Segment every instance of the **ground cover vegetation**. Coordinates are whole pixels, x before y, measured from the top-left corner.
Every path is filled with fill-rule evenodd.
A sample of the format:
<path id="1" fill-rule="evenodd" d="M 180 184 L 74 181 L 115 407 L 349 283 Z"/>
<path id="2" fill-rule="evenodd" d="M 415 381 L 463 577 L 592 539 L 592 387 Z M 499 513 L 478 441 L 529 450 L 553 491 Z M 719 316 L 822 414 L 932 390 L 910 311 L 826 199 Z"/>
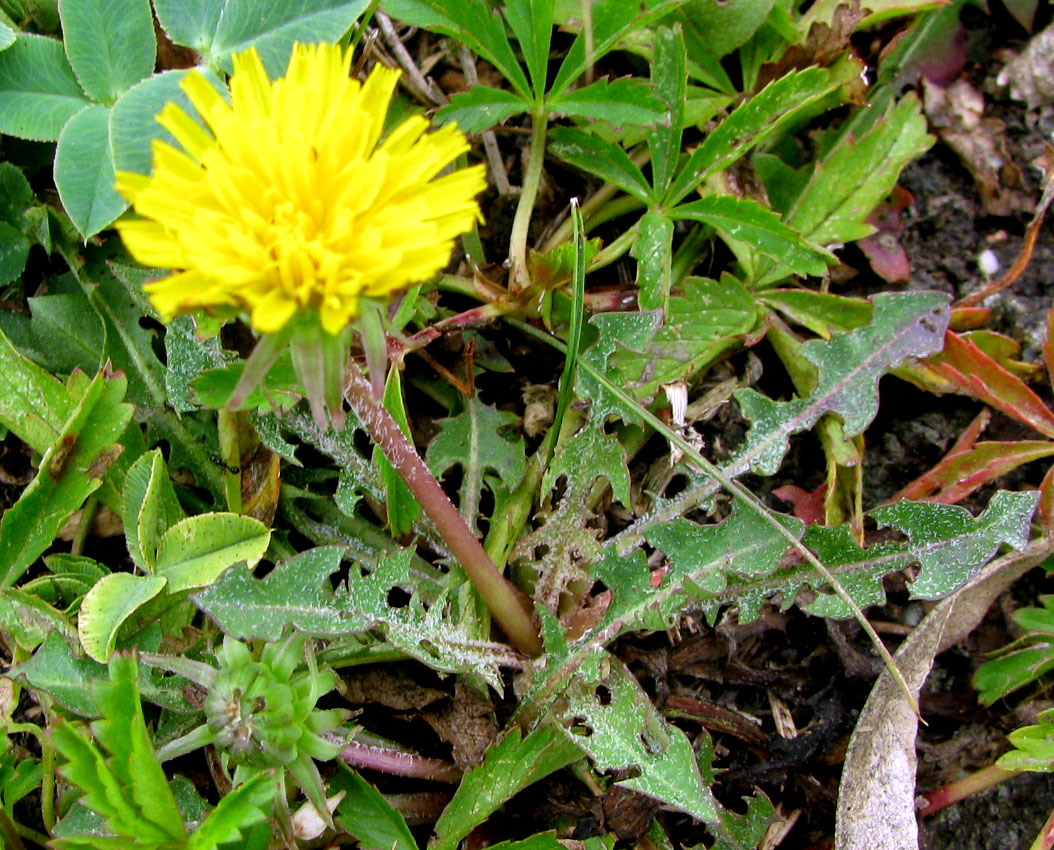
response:
<path id="1" fill-rule="evenodd" d="M 1027 267 L 1052 190 L 1016 208 L 1031 215 L 1018 263 L 954 296 L 917 284 L 898 237 L 913 200 L 897 180 L 940 137 L 972 165 L 987 204 L 1010 203 L 981 131 L 946 103 L 965 61 L 963 16 L 1002 13 L 1026 35 L 1042 24 L 1039 3 L 742 0 L 351 0 L 1 0 L 0 5 L 0 421 L 5 509 L 0 526 L 0 843 L 9 848 L 251 848 L 359 845 L 374 850 L 500 845 L 511 849 L 805 846 L 828 838 L 843 847 L 916 846 L 914 751 L 921 689 L 937 652 L 968 636 L 998 593 L 1048 557 L 1054 525 L 1054 413 L 1039 382 L 1054 379 L 1054 344 L 1041 345 L 1032 364 L 1014 340 L 987 327 L 994 307 Z M 964 397 L 972 415 L 942 456 L 877 497 L 866 472 L 882 462 L 864 436 L 892 395 Z M 1039 690 L 1054 664 L 1049 596 L 1018 610 L 1016 640 L 976 672 L 984 704 Z M 832 722 L 853 689 L 832 671 L 808 694 L 790 638 L 817 626 L 876 682 L 854 728 Z M 1047 710 L 1016 731 L 991 778 L 1054 768 L 1054 716 Z M 925 614 L 892 638 L 871 622 L 891 605 Z M 793 782 L 795 766 L 827 750 L 832 772 Z M 1016 424 L 1012 439 L 981 440 L 992 415 Z"/>

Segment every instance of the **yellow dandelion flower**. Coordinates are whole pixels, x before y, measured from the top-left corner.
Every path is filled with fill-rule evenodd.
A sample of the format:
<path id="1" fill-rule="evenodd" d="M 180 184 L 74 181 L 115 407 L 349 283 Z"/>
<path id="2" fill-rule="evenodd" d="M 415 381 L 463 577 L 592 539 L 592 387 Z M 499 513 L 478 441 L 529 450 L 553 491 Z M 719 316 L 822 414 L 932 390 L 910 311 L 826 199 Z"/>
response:
<path id="1" fill-rule="evenodd" d="M 246 313 L 259 333 L 277 333 L 297 315 L 316 315 L 324 332 L 335 336 L 360 314 L 359 298 L 385 296 L 436 275 L 448 262 L 457 237 L 470 229 L 480 213 L 474 196 L 486 186 L 483 165 L 436 176 L 469 148 L 464 135 L 451 125 L 430 134 L 424 117 L 410 117 L 378 143 L 399 72 L 378 65 L 363 84 L 349 76 L 350 56 L 335 45 L 295 45 L 285 77 L 271 81 L 254 48 L 234 58 L 229 104 L 198 72 L 189 72 L 181 86 L 208 129 L 170 102 L 157 117 L 183 149 L 155 140 L 153 175 L 119 172 L 116 189 L 131 201 L 138 216 L 116 224 L 130 252 L 142 264 L 176 270 L 171 277 L 145 286 L 152 302 L 165 321 L 201 309 L 222 314 Z"/>

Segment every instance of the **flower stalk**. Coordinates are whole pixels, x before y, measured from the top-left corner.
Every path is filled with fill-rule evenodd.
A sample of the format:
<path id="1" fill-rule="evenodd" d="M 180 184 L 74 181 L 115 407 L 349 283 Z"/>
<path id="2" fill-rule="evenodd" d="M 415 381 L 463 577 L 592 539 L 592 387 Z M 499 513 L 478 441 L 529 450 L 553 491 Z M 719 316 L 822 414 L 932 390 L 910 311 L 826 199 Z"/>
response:
<path id="1" fill-rule="evenodd" d="M 348 368 L 344 394 L 363 425 L 435 525 L 512 644 L 520 651 L 532 657 L 540 654 L 542 647 L 537 628 L 533 622 L 528 598 L 502 575 L 405 435 L 374 393 L 369 381 L 355 363 L 351 362 Z"/>

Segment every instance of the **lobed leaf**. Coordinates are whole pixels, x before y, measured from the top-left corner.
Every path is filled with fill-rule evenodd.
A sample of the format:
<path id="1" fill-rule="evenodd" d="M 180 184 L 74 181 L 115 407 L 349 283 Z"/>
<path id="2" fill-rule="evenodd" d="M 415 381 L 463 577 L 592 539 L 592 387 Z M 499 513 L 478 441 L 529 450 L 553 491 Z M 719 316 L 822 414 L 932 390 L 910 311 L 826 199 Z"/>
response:
<path id="1" fill-rule="evenodd" d="M 546 104 L 550 111 L 576 117 L 607 122 L 617 127 L 628 125 L 653 125 L 664 120 L 663 103 L 655 97 L 646 83 L 630 78 L 613 80 L 601 79 L 581 88 L 565 91 L 558 95 L 547 99 Z"/>
<path id="2" fill-rule="evenodd" d="M 823 245 L 853 241 L 873 233 L 875 228 L 866 222 L 868 215 L 890 192 L 904 165 L 930 147 L 935 139 L 926 132 L 927 126 L 918 99 L 909 94 L 889 108 L 883 117 L 860 138 L 846 136 L 815 165 L 809 181 L 787 213 L 786 223 L 799 231 L 808 241 Z"/>
<path id="3" fill-rule="evenodd" d="M 229 635 L 244 639 L 275 640 L 291 627 L 313 636 L 350 636 L 382 628 L 389 644 L 437 670 L 452 673 L 475 672 L 500 689 L 500 666 L 516 666 L 516 655 L 505 646 L 480 640 L 472 634 L 469 627 L 450 618 L 442 594 L 427 610 L 413 595 L 408 605 L 394 609 L 388 602 L 392 589 L 411 590 L 416 586 L 409 573 L 413 550 L 383 555 L 372 572 L 364 573 L 361 567 L 353 568 L 346 590 L 335 594 L 327 579 L 338 568 L 344 547 L 318 547 L 277 565 L 263 580 L 254 579 L 250 570 L 239 566 L 227 571 L 211 586 L 191 598 Z"/>
<path id="4" fill-rule="evenodd" d="M 638 236 L 631 250 L 631 256 L 637 260 L 638 308 L 643 311 L 662 309 L 666 314 L 672 283 L 672 266 L 674 223 L 665 213 L 647 212 L 637 224 Z"/>
<path id="5" fill-rule="evenodd" d="M 693 748 L 682 731 L 666 723 L 648 696 L 621 662 L 604 652 L 594 652 L 582 663 L 563 695 L 564 705 L 559 714 L 570 724 L 559 727 L 569 740 L 588 755 L 599 771 L 640 771 L 636 777 L 616 781 L 617 785 L 634 790 L 658 800 L 669 808 L 684 812 L 704 822 L 718 822 L 718 808 L 708 788 L 704 786 Z"/>
<path id="6" fill-rule="evenodd" d="M 675 207 L 669 211 L 670 218 L 676 220 L 688 219 L 709 224 L 724 236 L 746 243 L 759 253 L 780 263 L 798 274 L 820 276 L 826 271 L 828 259 L 833 259 L 830 254 L 805 241 L 800 234 L 777 215 L 754 201 L 727 196 L 707 196 L 702 199 Z"/>
<path id="7" fill-rule="evenodd" d="M 448 105 L 442 107 L 436 114 L 437 121 L 441 123 L 456 123 L 464 133 L 471 135 L 498 124 L 515 115 L 521 114 L 529 109 L 529 104 L 516 93 L 497 89 L 482 85 L 475 85 L 467 92 L 455 94 Z"/>
<path id="8" fill-rule="evenodd" d="M 476 395 L 466 400 L 464 409 L 456 416 L 438 420 L 435 424 L 440 429 L 427 448 L 426 461 L 433 474 L 440 478 L 454 467 L 462 468 L 458 503 L 461 514 L 470 527 L 475 530 L 480 512 L 480 499 L 483 491 L 514 490 L 527 470 L 522 436 L 508 437 L 504 432 L 512 433 L 518 422 L 517 415 L 482 403 Z"/>
<path id="9" fill-rule="evenodd" d="M 574 128 L 555 127 L 550 130 L 549 152 L 586 172 L 614 185 L 647 204 L 652 202 L 652 190 L 641 170 L 630 158 L 622 147 L 585 131 Z"/>
<path id="10" fill-rule="evenodd" d="M 651 76 L 655 94 L 665 104 L 665 113 L 662 121 L 648 135 L 648 147 L 653 176 L 654 192 L 659 197 L 663 197 L 673 178 L 681 153 L 686 91 L 686 49 L 680 26 L 672 28 L 660 27 L 655 30 L 653 46 L 654 55 L 651 65 Z"/>
<path id="11" fill-rule="evenodd" d="M 839 85 L 826 70 L 817 67 L 792 72 L 770 84 L 740 105 L 706 137 L 702 144 L 693 151 L 675 178 L 664 199 L 666 206 L 678 203 L 711 175 L 725 168 L 742 157 L 750 150 L 779 132 L 793 118 Z M 795 223 L 795 228 L 806 232 Z"/>
<path id="12" fill-rule="evenodd" d="M 505 6 L 505 18 L 518 41 L 527 66 L 533 91 L 539 96 L 546 91 L 547 66 L 550 59 L 550 46 L 554 19 L 554 0 L 509 0 Z"/>
<path id="13" fill-rule="evenodd" d="M 608 366 L 617 371 L 622 383 L 634 396 L 643 400 L 653 397 L 663 383 L 678 380 L 691 380 L 754 328 L 757 318 L 755 302 L 751 294 L 733 277 L 725 275 L 720 281 L 691 277 L 685 279 L 681 291 L 670 298 L 663 323 L 659 326 L 656 316 L 642 317 L 651 319 L 651 336 L 643 339 L 631 336 L 627 332 L 637 319 L 625 314 L 595 316 L 591 322 L 601 330 L 601 343 L 611 340 L 612 350 L 607 359 Z"/>
<path id="14" fill-rule="evenodd" d="M 95 737 L 108 754 L 107 760 L 77 727 L 62 719 L 53 723 L 51 729 L 53 743 L 68 762 L 62 769 L 63 774 L 85 792 L 83 800 L 91 809 L 105 817 L 108 828 L 117 836 L 155 846 L 174 843 L 178 846 L 186 842 L 186 833 L 179 812 L 160 765 L 155 757 L 140 705 L 136 663 L 131 656 L 118 654 L 110 662 L 110 681 L 95 683 L 95 699 L 104 718 L 91 725 Z M 62 847 L 66 839 L 59 839 L 55 845 Z"/>
<path id="15" fill-rule="evenodd" d="M 948 299 L 942 293 L 915 292 L 899 294 L 878 294 L 872 300 L 874 318 L 870 324 L 850 332 L 834 335 L 829 341 L 813 340 L 802 345 L 801 354 L 818 368 L 818 383 L 808 398 L 782 402 L 773 401 L 750 389 L 741 390 L 736 397 L 744 413 L 753 422 L 745 442 L 728 466 L 736 474 L 748 468 L 767 476 L 775 472 L 787 450 L 789 435 L 813 426 L 822 414 L 835 413 L 842 419 L 847 437 L 861 433 L 875 415 L 878 403 L 877 384 L 881 375 L 912 357 L 923 357 L 940 349 L 948 320 Z"/>
<path id="16" fill-rule="evenodd" d="M 619 42 L 631 33 L 658 19 L 667 12 L 683 4 L 686 0 L 641 0 L 630 4 L 622 0 L 594 0 L 591 12 L 592 19 L 591 48 L 587 55 L 586 36 L 581 32 L 572 44 L 558 70 L 550 89 L 550 97 L 557 97 L 579 77 L 583 74 L 590 63 L 595 63 L 617 46 Z"/>
<path id="17" fill-rule="evenodd" d="M 408 24 L 423 26 L 461 41 L 496 68 L 509 83 L 524 102 L 533 103 L 543 92 L 533 92 L 530 84 L 511 47 L 502 18 L 497 12 L 492 12 L 484 0 L 385 0 L 385 7 L 389 14 Z"/>

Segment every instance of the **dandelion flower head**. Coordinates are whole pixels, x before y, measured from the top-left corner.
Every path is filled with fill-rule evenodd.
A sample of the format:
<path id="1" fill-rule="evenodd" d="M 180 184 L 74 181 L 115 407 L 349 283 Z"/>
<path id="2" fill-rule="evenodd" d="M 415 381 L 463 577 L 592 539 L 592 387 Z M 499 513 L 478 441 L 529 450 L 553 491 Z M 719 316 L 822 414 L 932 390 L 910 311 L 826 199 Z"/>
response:
<path id="1" fill-rule="evenodd" d="M 201 309 L 222 314 L 245 313 L 260 333 L 278 332 L 298 314 L 316 314 L 325 332 L 336 335 L 359 314 L 359 298 L 385 296 L 433 276 L 448 263 L 456 237 L 469 230 L 480 213 L 474 196 L 486 186 L 483 165 L 437 175 L 469 147 L 464 135 L 451 124 L 429 134 L 427 119 L 413 115 L 379 141 L 399 72 L 377 65 L 363 84 L 349 76 L 350 58 L 338 45 L 295 45 L 285 77 L 271 81 L 254 48 L 235 57 L 228 102 L 202 75 L 192 70 L 181 85 L 205 126 L 170 102 L 157 118 L 183 149 L 155 140 L 153 174 L 118 173 L 117 190 L 131 201 L 138 218 L 127 218 L 116 225 L 131 254 L 144 265 L 173 269 L 174 274 L 145 288 L 164 321 Z"/>

